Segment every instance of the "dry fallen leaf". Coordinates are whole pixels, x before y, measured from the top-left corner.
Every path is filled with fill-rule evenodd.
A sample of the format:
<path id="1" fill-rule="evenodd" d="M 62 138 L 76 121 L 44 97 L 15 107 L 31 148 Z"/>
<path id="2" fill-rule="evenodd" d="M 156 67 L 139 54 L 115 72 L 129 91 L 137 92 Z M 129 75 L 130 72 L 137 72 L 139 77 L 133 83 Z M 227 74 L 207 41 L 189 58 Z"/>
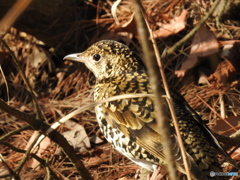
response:
<path id="1" fill-rule="evenodd" d="M 219 46 L 219 44 L 216 38 L 212 32 L 205 26 L 202 26 L 194 36 L 191 48 L 190 53 L 187 59 L 186 59 L 182 62 L 180 70 L 178 70 L 174 73 L 179 77 L 182 78 L 186 73 L 188 70 L 194 67 L 198 64 L 199 64 L 199 58 L 202 57 L 206 57 L 214 54 L 218 52 Z M 213 61 L 215 61 L 215 59 L 210 59 Z"/>
<path id="2" fill-rule="evenodd" d="M 95 144 L 99 144 L 104 142 L 104 140 L 99 137 L 95 134 L 94 134 L 89 137 L 89 138 L 91 142 Z"/>
<path id="3" fill-rule="evenodd" d="M 64 123 L 66 127 L 70 129 L 70 130 L 63 133 L 63 136 L 66 138 L 70 145 L 74 146 L 73 147 L 81 152 L 85 151 L 89 148 L 91 147 L 89 138 L 83 126 L 80 125 L 70 120 Z"/>
<path id="4" fill-rule="evenodd" d="M 187 16 L 188 12 L 187 10 L 183 10 L 179 17 L 178 16 L 170 20 L 169 23 L 157 23 L 157 24 L 160 28 L 157 30 L 153 32 L 154 36 L 154 38 L 162 38 L 167 37 L 171 35 L 175 34 L 179 32 L 185 28 L 186 23 L 185 18 L 186 20 L 186 14 Z"/>
<path id="5" fill-rule="evenodd" d="M 228 60 L 234 67 L 236 70 L 236 72 L 239 72 L 240 70 L 240 63 L 239 59 L 240 53 L 240 40 L 233 40 L 229 41 L 222 41 L 220 42 L 223 47 L 221 51 L 221 55 L 220 53 L 221 58 Z"/>
<path id="6" fill-rule="evenodd" d="M 49 138 L 47 137 L 45 137 L 34 150 L 33 152 L 35 153 L 36 149 L 37 151 L 36 155 L 40 157 L 41 159 L 42 155 L 42 154 L 47 148 L 50 144 L 51 142 Z M 35 168 L 36 167 L 40 164 L 39 163 L 36 159 L 32 158 L 28 160 L 25 167 Z M 34 131 L 34 132 L 29 140 L 27 146 L 26 144 L 25 150 L 27 150 L 34 141 L 38 134 L 38 131 Z"/>
<path id="7" fill-rule="evenodd" d="M 221 87 L 228 87 L 226 86 L 230 83 L 229 80 L 233 77 L 235 77 L 236 70 L 235 68 L 230 61 L 226 60 L 225 60 L 221 62 L 220 62 L 216 70 L 215 71 L 208 79 L 213 85 L 213 82 L 215 82 L 214 85 L 220 88 Z"/>
<path id="8" fill-rule="evenodd" d="M 108 29 L 112 29 L 119 34 L 121 32 L 126 32 L 130 33 L 135 36 L 137 36 L 138 35 L 135 22 L 133 19 L 134 19 L 134 13 L 132 10 L 132 4 L 130 1 L 122 0 L 118 0 L 113 3 L 113 4 L 111 8 L 111 13 L 114 19 L 117 26 L 113 25 Z M 169 12 L 167 13 L 160 13 L 159 15 L 159 19 L 163 20 L 168 21 L 168 23 L 164 23 L 160 22 L 155 24 L 159 27 L 159 28 L 153 32 L 154 36 L 154 38 L 163 38 L 177 33 L 184 29 L 186 25 L 186 16 L 189 12 L 186 10 L 182 10 L 181 14 L 173 19 L 169 16 Z M 151 18 L 151 14 L 146 13 L 146 15 L 151 26 L 152 22 Z M 156 5 L 154 2 L 152 6 Z M 171 4 L 170 6 L 170 10 L 172 8 Z M 174 6 L 174 1 L 172 5 Z M 150 9 L 146 10 L 148 12 L 149 10 Z M 143 5 L 144 7 L 144 2 Z"/>

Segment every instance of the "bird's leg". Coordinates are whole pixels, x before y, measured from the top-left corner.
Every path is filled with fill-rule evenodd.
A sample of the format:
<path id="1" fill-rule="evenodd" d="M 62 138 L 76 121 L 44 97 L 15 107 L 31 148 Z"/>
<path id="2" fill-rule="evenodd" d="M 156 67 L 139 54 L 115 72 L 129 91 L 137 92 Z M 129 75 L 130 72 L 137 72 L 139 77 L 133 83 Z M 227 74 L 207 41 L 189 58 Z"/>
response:
<path id="1" fill-rule="evenodd" d="M 167 168 L 164 166 L 157 166 L 159 167 L 155 170 L 154 171 L 150 177 L 150 174 L 148 174 L 147 180 L 161 180 L 167 173 Z"/>

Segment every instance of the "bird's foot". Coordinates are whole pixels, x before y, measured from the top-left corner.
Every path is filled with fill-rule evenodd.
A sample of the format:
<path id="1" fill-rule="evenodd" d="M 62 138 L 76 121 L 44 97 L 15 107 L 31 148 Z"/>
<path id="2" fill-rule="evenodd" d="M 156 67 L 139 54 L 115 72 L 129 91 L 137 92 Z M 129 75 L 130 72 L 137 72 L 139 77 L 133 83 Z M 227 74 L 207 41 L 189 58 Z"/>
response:
<path id="1" fill-rule="evenodd" d="M 152 175 L 149 174 L 147 178 L 147 180 L 160 180 L 167 174 L 167 170 L 166 167 L 162 166 L 158 166 L 158 167 L 152 174 Z"/>

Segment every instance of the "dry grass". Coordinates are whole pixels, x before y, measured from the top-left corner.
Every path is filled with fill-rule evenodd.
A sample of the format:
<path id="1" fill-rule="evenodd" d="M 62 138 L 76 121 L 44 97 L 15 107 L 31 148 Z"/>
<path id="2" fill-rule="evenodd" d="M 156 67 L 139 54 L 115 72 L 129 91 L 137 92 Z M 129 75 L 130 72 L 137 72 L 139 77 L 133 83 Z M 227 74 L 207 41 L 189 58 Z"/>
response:
<path id="1" fill-rule="evenodd" d="M 232 116 L 240 115 L 240 80 L 239 58 L 239 38 L 240 31 L 239 20 L 235 20 L 227 9 L 222 18 L 217 25 L 215 18 L 209 18 L 206 24 L 218 39 L 222 41 L 220 49 L 230 40 L 236 42 L 230 54 L 217 63 L 215 70 L 211 68 L 208 57 L 198 63 L 180 80 L 174 74 L 175 70 L 179 69 L 183 60 L 190 53 L 191 40 L 186 42 L 172 55 L 164 59 L 168 81 L 182 91 L 190 105 L 212 126 L 218 127 L 213 130 L 220 133 L 228 131 L 231 127 L 224 129 L 218 126 L 224 119 L 230 122 Z M 51 124 L 78 107 L 83 106 L 92 102 L 92 90 L 94 82 L 93 75 L 83 66 L 67 61 L 63 62 L 61 58 L 35 38 L 27 34 L 13 28 L 5 35 L 4 39 L 16 56 L 30 83 L 39 104 L 45 122 Z M 185 1 L 152 1 L 148 0 L 143 3 L 151 27 L 156 34 L 159 49 L 163 51 L 166 47 L 170 47 L 191 30 L 208 11 L 211 5 L 204 1 L 196 1 L 192 3 Z M 86 19 L 83 27 L 77 32 L 76 37 L 88 34 L 85 30 L 99 33 L 89 39 L 88 44 L 84 43 L 74 49 L 82 50 L 95 41 L 102 39 L 111 39 L 124 42 L 141 54 L 135 24 L 131 17 L 133 13 L 130 1 L 122 1 L 117 7 L 115 13 L 120 25 L 125 25 L 125 27 L 118 26 L 111 14 L 111 8 L 114 2 L 109 0 L 93 4 L 89 1 L 84 1 L 100 12 L 93 21 Z M 99 144 L 93 143 L 91 148 L 84 152 L 79 152 L 85 165 L 93 175 L 94 179 L 118 179 L 124 177 L 128 179 L 133 179 L 138 167 L 117 152 L 107 143 L 104 141 Z M 32 115 L 35 115 L 31 97 L 18 70 L 13 62 L 9 53 L 2 44 L 0 50 L 0 63 L 3 71 L 0 75 L 0 98 L 8 102 L 10 106 Z M 24 150 L 33 132 L 29 126 L 28 129 L 16 133 L 3 140 L 0 139 L 0 153 L 11 170 L 17 167 L 24 154 L 18 151 Z M 80 179 L 79 173 L 55 143 L 51 143 L 42 154 L 41 158 L 47 160 L 49 166 L 60 179 Z M 82 125 L 89 137 L 97 134 L 103 139 L 98 127 L 93 108 L 76 116 L 72 120 Z M 186 27 L 179 32 L 165 37 L 161 34 L 159 23 L 167 24 L 175 17 L 179 16 L 184 8 L 188 10 Z M 0 133 L 1 137 L 8 133 L 27 125 L 28 124 L 2 111 L 0 117 Z M 30 169 L 25 165 L 19 175 L 23 179 L 47 179 L 47 167 L 40 166 L 35 169 Z M 201 85 L 197 84 L 203 71 L 206 76 L 207 84 Z M 3 162 L 0 166 L 0 176 L 6 174 L 5 167 Z M 63 125 L 57 130 L 62 133 L 68 129 Z M 73 29 L 73 32 L 65 32 L 69 35 L 77 31 Z M 215 12 L 217 18 L 220 11 Z M 240 126 L 234 125 L 237 130 Z M 9 144 L 17 148 L 13 149 Z"/>

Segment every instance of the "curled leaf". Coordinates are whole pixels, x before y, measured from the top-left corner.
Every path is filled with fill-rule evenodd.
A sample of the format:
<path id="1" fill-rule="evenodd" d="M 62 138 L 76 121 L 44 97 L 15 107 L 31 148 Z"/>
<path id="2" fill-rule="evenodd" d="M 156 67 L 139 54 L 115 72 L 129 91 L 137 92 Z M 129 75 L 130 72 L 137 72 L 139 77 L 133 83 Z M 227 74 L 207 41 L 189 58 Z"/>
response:
<path id="1" fill-rule="evenodd" d="M 194 36 L 191 48 L 190 53 L 187 59 L 184 60 L 181 65 L 180 71 L 181 72 L 177 71 L 175 73 L 178 77 L 182 77 L 186 74 L 181 73 L 184 69 L 186 73 L 189 69 L 190 69 L 194 67 L 198 64 L 200 63 L 200 57 L 206 57 L 214 54 L 218 52 L 219 50 L 219 43 L 214 35 L 206 26 L 202 26 Z M 211 61 L 217 61 L 219 60 L 215 58 L 211 58 Z M 213 64 L 215 63 L 213 62 L 212 62 Z"/>
<path id="2" fill-rule="evenodd" d="M 185 18 L 186 20 L 186 14 L 187 16 L 188 12 L 187 10 L 183 10 L 179 17 L 178 16 L 170 20 L 169 23 L 157 23 L 157 24 L 159 27 L 159 29 L 153 32 L 154 36 L 154 38 L 162 38 L 167 37 L 169 36 L 177 33 L 184 29 L 186 25 Z"/>

